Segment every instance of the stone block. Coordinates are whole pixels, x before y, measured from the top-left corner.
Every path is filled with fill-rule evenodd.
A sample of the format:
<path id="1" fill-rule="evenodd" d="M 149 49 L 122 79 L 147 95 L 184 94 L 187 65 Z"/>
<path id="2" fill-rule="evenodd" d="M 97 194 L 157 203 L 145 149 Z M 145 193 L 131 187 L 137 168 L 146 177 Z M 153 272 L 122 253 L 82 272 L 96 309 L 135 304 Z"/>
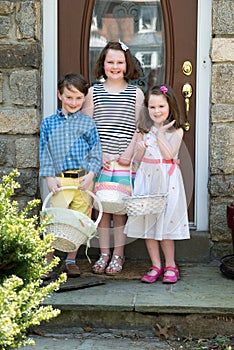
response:
<path id="1" fill-rule="evenodd" d="M 234 174 L 234 166 L 233 162 L 234 156 L 234 124 L 223 123 L 219 125 L 214 125 L 211 127 L 210 146 L 210 164 L 211 174 Z"/>
<path id="2" fill-rule="evenodd" d="M 39 166 L 39 161 L 38 157 L 39 151 L 39 139 L 35 137 L 31 138 L 19 138 L 15 141 L 16 157 L 16 167 L 19 168 L 38 168 Z"/>
<path id="3" fill-rule="evenodd" d="M 0 15 L 6 15 L 12 13 L 14 10 L 14 3 L 11 1 L 6 1 L 2 0 L 4 1 L 0 1 Z"/>
<path id="4" fill-rule="evenodd" d="M 0 38 L 8 37 L 9 32 L 11 28 L 11 24 L 10 17 L 2 16 L 0 16 Z"/>
<path id="5" fill-rule="evenodd" d="M 18 10 L 16 15 L 17 27 L 17 38 L 20 39 L 25 39 L 34 38 L 35 28 L 35 22 L 36 22 L 35 18 L 34 5 L 32 1 L 23 2 L 21 1 L 19 5 Z"/>
<path id="6" fill-rule="evenodd" d="M 40 124 L 40 119 L 37 115 L 35 109 L 1 109 L 0 112 L 0 134 L 25 134 L 29 135 L 31 134 L 35 134 L 39 132 Z"/>
<path id="7" fill-rule="evenodd" d="M 41 64 L 42 60 L 42 46 L 38 43 L 23 43 L 21 44 L 7 44 L 1 45 L 0 56 L 1 68 L 12 69 L 17 70 L 21 67 L 39 68 Z"/>
<path id="8" fill-rule="evenodd" d="M 35 20 L 35 33 L 34 31 L 35 40 L 41 40 L 41 32 L 42 34 L 41 27 L 41 1 L 37 1 L 35 2 L 34 3 Z"/>
<path id="9" fill-rule="evenodd" d="M 232 174 L 228 174 L 230 175 L 214 175 L 210 177 L 209 183 L 209 187 L 210 195 L 214 197 L 216 196 L 223 197 L 229 197 L 233 196 L 234 199 L 234 175 Z"/>
<path id="10" fill-rule="evenodd" d="M 3 76 L 0 72 L 0 103 L 4 102 L 3 101 Z"/>
<path id="11" fill-rule="evenodd" d="M 10 76 L 10 86 L 11 98 L 12 102 L 16 105 L 27 106 L 36 106 L 39 99 L 39 90 L 38 73 L 36 70 L 24 71 L 26 70 L 17 71 L 13 72 Z"/>
<path id="12" fill-rule="evenodd" d="M 228 35 L 234 34 L 234 1 L 232 0 L 214 0 L 212 1 L 213 9 L 213 30 L 214 34 L 230 34 Z"/>
<path id="13" fill-rule="evenodd" d="M 214 62 L 233 61 L 234 61 L 234 39 L 232 38 L 215 38 L 212 40 L 211 57 L 212 61 Z"/>
<path id="14" fill-rule="evenodd" d="M 36 198 L 35 197 L 38 191 L 38 173 L 37 169 L 19 169 L 20 175 L 18 179 L 17 177 L 17 180 L 21 186 L 20 189 L 20 195 L 28 196 Z"/>
<path id="15" fill-rule="evenodd" d="M 211 119 L 212 123 L 229 122 L 234 122 L 234 105 L 230 104 L 216 104 L 211 106 Z"/>
<path id="16" fill-rule="evenodd" d="M 0 165 L 3 165 L 7 163 L 7 141 L 5 140 L 0 140 Z"/>
<path id="17" fill-rule="evenodd" d="M 3 135 L 5 136 L 0 136 L 0 150 L 1 148 L 0 155 L 0 165 L 3 167 L 0 167 L 4 169 L 9 168 L 15 168 L 16 161 L 15 160 L 15 140 L 14 136 L 12 137 L 7 136 L 9 135 Z"/>
<path id="18" fill-rule="evenodd" d="M 213 198 L 210 203 L 210 229 L 211 239 L 218 242 L 223 243 L 227 243 L 231 242 L 231 231 L 228 227 L 227 222 L 227 206 L 231 201 L 227 199 L 223 198 Z"/>
<path id="19" fill-rule="evenodd" d="M 17 201 L 22 209 L 26 206 L 29 200 L 33 199 L 38 196 L 38 173 L 37 169 L 21 169 L 23 168 L 19 169 L 18 170 L 20 174 L 18 178 L 17 176 L 14 180 L 20 184 L 20 188 L 15 190 L 15 193 L 17 197 Z M 0 179 L 2 179 L 3 175 L 7 175 L 8 174 L 15 168 L 15 163 L 13 167 L 8 167 L 0 168 Z M 39 212 L 35 212 L 36 215 Z M 32 198 L 27 198 L 30 197 Z"/>
<path id="20" fill-rule="evenodd" d="M 217 64 L 213 66 L 212 71 L 212 103 L 217 104 L 234 104 L 234 63 L 226 63 L 222 64 Z"/>

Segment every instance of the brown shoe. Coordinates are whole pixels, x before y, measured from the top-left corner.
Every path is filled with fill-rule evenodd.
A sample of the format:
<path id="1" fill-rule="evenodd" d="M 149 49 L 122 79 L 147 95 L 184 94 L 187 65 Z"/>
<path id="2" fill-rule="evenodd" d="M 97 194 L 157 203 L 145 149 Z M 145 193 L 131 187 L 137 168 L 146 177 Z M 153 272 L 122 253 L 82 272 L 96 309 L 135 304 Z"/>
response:
<path id="1" fill-rule="evenodd" d="M 80 276 L 80 272 L 79 268 L 76 264 L 72 263 L 70 264 L 65 264 L 63 271 L 66 272 L 68 277 L 78 277 Z"/>

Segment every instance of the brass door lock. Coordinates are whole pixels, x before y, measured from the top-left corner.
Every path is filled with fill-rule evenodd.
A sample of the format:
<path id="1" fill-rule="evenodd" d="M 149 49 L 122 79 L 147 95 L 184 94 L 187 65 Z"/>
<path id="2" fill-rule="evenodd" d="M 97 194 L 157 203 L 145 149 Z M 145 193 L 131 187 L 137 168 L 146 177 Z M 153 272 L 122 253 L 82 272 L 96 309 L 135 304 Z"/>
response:
<path id="1" fill-rule="evenodd" d="M 184 75 L 189 76 L 192 74 L 192 63 L 189 61 L 185 61 L 182 66 L 182 71 Z"/>

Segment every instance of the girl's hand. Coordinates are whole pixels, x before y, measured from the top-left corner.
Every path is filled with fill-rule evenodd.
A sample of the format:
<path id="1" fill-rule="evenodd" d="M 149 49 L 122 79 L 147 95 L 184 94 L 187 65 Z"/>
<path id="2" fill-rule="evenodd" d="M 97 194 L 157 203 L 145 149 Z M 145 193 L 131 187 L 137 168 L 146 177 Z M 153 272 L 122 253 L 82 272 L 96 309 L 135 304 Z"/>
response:
<path id="1" fill-rule="evenodd" d="M 110 167 L 110 163 L 113 161 L 118 161 L 119 157 L 120 156 L 115 156 L 107 154 L 108 153 L 103 153 L 103 167 L 107 169 L 111 168 Z"/>
<path id="2" fill-rule="evenodd" d="M 110 162 L 110 156 L 108 154 L 104 153 L 103 153 L 102 157 L 102 161 L 103 167 L 108 169 L 110 165 L 111 160 Z"/>
<path id="3" fill-rule="evenodd" d="M 139 141 L 137 145 L 137 150 L 141 151 L 145 151 L 148 146 L 145 142 L 146 141 L 141 140 L 143 141 Z"/>
<path id="4" fill-rule="evenodd" d="M 53 194 L 57 193 L 59 188 L 60 188 L 60 184 L 58 182 L 55 177 L 46 177 L 46 180 L 49 191 L 55 193 Z"/>
<path id="5" fill-rule="evenodd" d="M 83 190 L 85 190 L 89 188 L 89 186 L 93 180 L 95 175 L 91 170 L 89 173 L 80 178 L 79 183 L 78 189 Z"/>
<path id="6" fill-rule="evenodd" d="M 173 126 L 175 122 L 175 120 L 172 121 L 172 122 L 165 124 L 159 127 L 158 132 L 164 133 L 168 131 L 167 130 Z"/>
<path id="7" fill-rule="evenodd" d="M 122 166 L 126 166 L 130 165 L 131 160 L 128 158 L 120 156 L 118 162 L 118 164 Z"/>

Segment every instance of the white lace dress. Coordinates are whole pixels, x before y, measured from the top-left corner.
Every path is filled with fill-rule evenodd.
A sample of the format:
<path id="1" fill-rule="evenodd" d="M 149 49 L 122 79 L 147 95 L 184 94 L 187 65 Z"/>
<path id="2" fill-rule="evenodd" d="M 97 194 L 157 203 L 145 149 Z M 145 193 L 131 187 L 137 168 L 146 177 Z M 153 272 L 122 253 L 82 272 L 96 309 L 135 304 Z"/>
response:
<path id="1" fill-rule="evenodd" d="M 145 153 L 136 175 L 134 186 L 134 195 L 138 195 L 168 193 L 167 200 L 167 205 L 165 211 L 158 217 L 154 214 L 138 216 L 129 216 L 125 228 L 125 233 L 128 237 L 137 238 L 149 238 L 157 240 L 162 240 L 166 239 L 175 240 L 190 239 L 187 211 L 187 206 L 183 180 L 177 156 L 170 162 L 164 160 L 160 151 L 157 140 L 157 129 L 153 126 L 149 133 L 144 135 L 144 140 L 148 146 Z M 166 133 L 166 137 L 170 140 L 172 133 Z"/>

